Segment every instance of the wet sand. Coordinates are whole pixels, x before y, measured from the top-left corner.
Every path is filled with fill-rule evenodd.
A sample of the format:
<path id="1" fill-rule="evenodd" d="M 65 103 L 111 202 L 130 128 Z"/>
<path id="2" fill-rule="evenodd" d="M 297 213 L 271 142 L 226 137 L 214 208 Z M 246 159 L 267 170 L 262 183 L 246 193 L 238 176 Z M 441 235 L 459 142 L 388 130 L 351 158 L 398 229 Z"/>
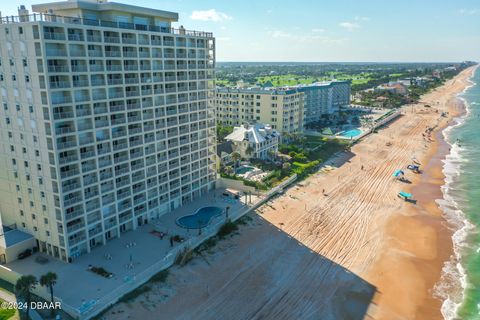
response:
<path id="1" fill-rule="evenodd" d="M 471 68 L 424 97 L 419 105 L 405 107 L 403 116 L 375 134 L 370 135 L 336 160 L 335 169 L 315 174 L 262 207 L 251 215 L 252 221 L 246 226 L 241 227 L 239 234 L 218 244 L 211 252 L 197 258 L 182 268 L 174 267 L 166 284 L 154 285 L 150 291 L 128 304 L 119 304 L 105 314 L 106 319 L 387 319 L 440 319 L 440 302 L 432 297 L 432 288 L 439 278 L 443 264 L 452 252 L 451 234 L 434 200 L 441 197 L 440 186 L 443 182 L 440 161 L 448 150 L 438 134 L 456 112 L 461 112 L 454 95 L 463 90 Z M 419 175 L 406 171 L 411 184 L 396 181 L 391 174 L 397 169 L 404 169 L 412 160 L 413 156 L 421 162 L 424 173 Z M 417 204 L 406 202 L 396 196 L 401 190 L 413 193 Z M 430 139 L 422 137 L 427 127 L 435 127 Z M 448 118 L 439 116 L 442 111 L 451 111 Z"/>

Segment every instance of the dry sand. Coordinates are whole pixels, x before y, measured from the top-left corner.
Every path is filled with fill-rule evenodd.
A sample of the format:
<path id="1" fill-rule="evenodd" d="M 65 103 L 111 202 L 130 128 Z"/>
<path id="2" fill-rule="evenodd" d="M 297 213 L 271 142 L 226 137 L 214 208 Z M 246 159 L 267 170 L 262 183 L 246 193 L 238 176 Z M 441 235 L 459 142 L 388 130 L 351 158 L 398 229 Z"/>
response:
<path id="1" fill-rule="evenodd" d="M 441 319 L 440 308 L 441 302 L 432 298 L 432 288 L 439 278 L 442 266 L 452 252 L 451 234 L 434 200 L 441 197 L 440 186 L 443 182 L 440 160 L 448 149 L 438 133 L 455 114 L 462 110 L 454 95 L 463 90 L 472 71 L 469 69 L 433 92 L 423 97 L 420 105 L 404 107 L 405 114 L 377 134 L 372 134 L 336 160 L 336 169 L 314 175 L 259 209 L 248 225 L 241 228 L 240 234 L 219 243 L 211 253 L 195 259 L 183 268 L 174 267 L 166 284 L 159 285 L 130 304 L 118 304 L 104 315 L 108 319 L 371 319 Z M 404 169 L 413 156 L 423 164 L 424 173 L 420 176 L 407 171 L 411 184 L 395 181 L 391 174 L 397 169 Z M 395 195 L 402 190 L 412 192 L 417 200 L 416 204 L 403 201 Z M 428 138 L 422 136 L 428 126 L 436 128 Z M 443 111 L 450 111 L 450 118 L 444 118 L 439 115 Z"/>

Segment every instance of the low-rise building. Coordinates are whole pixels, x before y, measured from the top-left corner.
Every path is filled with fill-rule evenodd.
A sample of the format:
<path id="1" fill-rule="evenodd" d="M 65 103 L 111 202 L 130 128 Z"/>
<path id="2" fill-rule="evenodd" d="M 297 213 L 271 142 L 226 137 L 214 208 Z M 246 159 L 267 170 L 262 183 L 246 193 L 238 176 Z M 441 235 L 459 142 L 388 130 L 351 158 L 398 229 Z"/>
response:
<path id="1" fill-rule="evenodd" d="M 407 95 L 408 93 L 408 89 L 406 85 L 400 82 L 390 82 L 390 83 L 377 86 L 375 89 L 376 92 L 388 92 L 403 95 Z"/>
<path id="2" fill-rule="evenodd" d="M 224 139 L 233 143 L 233 152 L 238 152 L 242 158 L 249 159 L 253 158 L 265 160 L 270 158 L 278 152 L 278 147 L 280 140 L 280 134 L 268 124 L 257 123 L 252 125 L 245 124 L 239 127 L 235 127 L 233 132 Z"/>

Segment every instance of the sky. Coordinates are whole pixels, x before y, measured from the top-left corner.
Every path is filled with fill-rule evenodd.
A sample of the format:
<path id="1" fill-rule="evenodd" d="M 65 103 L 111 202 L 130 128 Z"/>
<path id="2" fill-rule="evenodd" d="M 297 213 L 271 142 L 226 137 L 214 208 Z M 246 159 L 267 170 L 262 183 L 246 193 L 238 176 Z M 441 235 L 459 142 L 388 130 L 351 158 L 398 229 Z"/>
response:
<path id="1" fill-rule="evenodd" d="M 249 61 L 348 62 L 444 62 L 470 60 L 480 61 L 480 0 L 408 0 L 398 1 L 376 0 L 304 0 L 300 1 L 270 0 L 140 0 L 132 1 L 116 0 L 118 2 L 163 10 L 179 12 L 179 22 L 173 26 L 183 25 L 187 30 L 213 31 L 216 40 L 216 61 Z M 0 8 L 2 15 L 16 15 L 19 4 L 24 4 L 31 10 L 31 3 L 52 2 L 54 1 L 15 1 L 2 1 Z"/>

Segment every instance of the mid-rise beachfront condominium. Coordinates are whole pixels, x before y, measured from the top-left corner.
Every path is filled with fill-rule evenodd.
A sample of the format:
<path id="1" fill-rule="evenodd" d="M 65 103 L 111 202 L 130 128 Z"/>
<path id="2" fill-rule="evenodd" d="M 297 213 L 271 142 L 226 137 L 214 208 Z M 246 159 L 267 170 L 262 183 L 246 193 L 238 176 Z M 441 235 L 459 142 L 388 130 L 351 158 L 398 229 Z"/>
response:
<path id="1" fill-rule="evenodd" d="M 35 238 L 39 250 L 66 261 L 83 253 L 178 207 L 212 189 L 215 179 L 215 130 L 214 109 L 207 103 L 213 96 L 215 43 L 211 33 L 172 29 L 171 24 L 179 19 L 176 13 L 104 1 L 72 0 L 62 2 L 32 5 L 32 16 L 22 6 L 18 17 L 4 17 L 0 26 L 1 153 L 0 158 L 0 207 L 2 224 L 30 234 Z"/>
<path id="2" fill-rule="evenodd" d="M 330 82 L 321 82 L 308 85 L 302 85 L 295 87 L 301 92 L 305 92 L 305 100 L 304 109 L 305 115 L 304 120 L 304 124 L 306 124 L 319 121 L 324 115 L 333 115 L 338 113 L 341 107 L 350 105 L 351 85 L 349 81 L 332 81 Z"/>
<path id="3" fill-rule="evenodd" d="M 215 102 L 217 114 L 217 123 L 230 126 L 238 126 L 247 123 L 259 123 L 270 124 L 272 128 L 282 133 L 292 133 L 301 132 L 303 128 L 304 93 L 296 89 L 285 89 L 281 88 L 277 89 L 247 88 L 217 88 L 216 93 Z"/>

